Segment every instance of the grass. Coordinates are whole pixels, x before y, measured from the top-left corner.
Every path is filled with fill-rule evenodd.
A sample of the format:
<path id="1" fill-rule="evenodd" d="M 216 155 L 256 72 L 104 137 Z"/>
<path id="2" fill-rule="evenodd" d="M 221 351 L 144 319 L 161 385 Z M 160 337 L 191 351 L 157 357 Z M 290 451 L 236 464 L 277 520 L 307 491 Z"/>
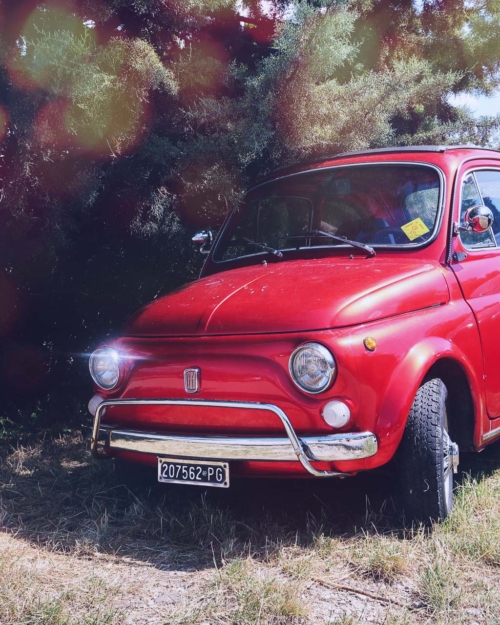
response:
<path id="1" fill-rule="evenodd" d="M 153 474 L 132 487 L 121 484 L 110 462 L 93 462 L 79 433 L 33 442 L 16 448 L 0 447 L 0 525 L 11 546 L 0 552 L 0 624 L 12 625 L 122 625 L 125 612 L 131 622 L 164 625 L 273 625 L 377 623 L 388 625 L 431 624 L 500 624 L 500 461 L 486 451 L 469 465 L 469 474 L 457 488 L 457 503 L 449 520 L 431 530 L 405 525 L 388 490 L 383 489 L 388 480 L 376 474 L 344 482 L 238 482 L 228 491 L 158 486 Z M 155 588 L 163 583 L 167 604 L 156 603 Z M 139 599 L 124 610 L 133 587 L 137 586 Z M 46 570 L 52 566 L 54 573 L 52 583 L 47 583 Z M 144 587 L 150 594 L 147 602 L 140 600 Z"/>
<path id="2" fill-rule="evenodd" d="M 302 583 L 296 579 L 292 581 L 285 576 L 277 576 L 264 567 L 258 565 L 251 559 L 236 559 L 218 571 L 213 580 L 206 585 L 198 601 L 179 607 L 170 614 L 169 621 L 183 625 L 201 622 L 212 622 L 243 625 L 258 625 L 265 622 L 274 625 L 298 625 L 304 623 L 307 612 L 306 606 L 302 598 Z"/>
<path id="3" fill-rule="evenodd" d="M 382 581 L 390 584 L 404 576 L 409 572 L 411 557 L 409 543 L 405 541 L 395 540 L 393 536 L 385 536 L 366 534 L 364 538 L 356 542 L 352 548 L 352 556 L 353 566 L 362 574 L 366 577 L 370 577 L 377 581 Z"/>
<path id="4" fill-rule="evenodd" d="M 458 493 L 458 500 L 451 519 L 442 529 L 441 533 L 447 545 L 457 555 L 465 554 L 476 562 L 489 564 L 495 566 L 500 566 L 500 523 L 498 495 L 500 491 L 500 472 L 491 476 L 486 480 L 467 477 Z"/>
<path id="5" fill-rule="evenodd" d="M 119 625 L 123 616 L 117 609 L 108 607 L 108 599 L 116 590 L 104 584 L 100 579 L 92 577 L 79 581 L 76 587 L 62 591 L 55 591 L 47 582 L 47 572 L 37 571 L 35 567 L 21 564 L 17 561 L 18 554 L 11 554 L 0 555 L 0 624 L 5 625 Z"/>
<path id="6" fill-rule="evenodd" d="M 440 558 L 433 558 L 429 564 L 425 565 L 419 576 L 419 583 L 420 597 L 424 604 L 432 612 L 436 614 L 443 614 L 453 612 L 453 608 L 458 605 L 460 594 L 460 590 L 457 584 L 457 579 L 453 565 L 445 557 L 442 561 Z"/>

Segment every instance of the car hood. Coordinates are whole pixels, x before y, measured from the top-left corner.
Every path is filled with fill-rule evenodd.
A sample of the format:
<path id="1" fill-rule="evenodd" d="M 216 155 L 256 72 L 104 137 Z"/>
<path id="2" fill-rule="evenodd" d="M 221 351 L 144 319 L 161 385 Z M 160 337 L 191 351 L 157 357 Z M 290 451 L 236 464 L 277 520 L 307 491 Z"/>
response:
<path id="1" fill-rule="evenodd" d="M 427 262 L 378 257 L 371 259 L 359 259 L 333 258 L 291 261 L 240 268 L 212 275 L 189 284 L 143 308 L 128 323 L 124 333 L 129 336 L 177 336 L 275 333 L 336 328 L 372 321 L 446 303 L 449 299 L 448 287 L 440 265 Z"/>

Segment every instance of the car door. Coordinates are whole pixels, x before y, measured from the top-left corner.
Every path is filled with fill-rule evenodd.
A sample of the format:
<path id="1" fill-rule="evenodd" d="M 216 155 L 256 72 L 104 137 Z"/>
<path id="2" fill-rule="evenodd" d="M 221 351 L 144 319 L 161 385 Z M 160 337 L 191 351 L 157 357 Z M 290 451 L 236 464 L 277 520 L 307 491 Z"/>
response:
<path id="1" fill-rule="evenodd" d="M 458 187 L 456 195 L 458 204 L 455 208 L 455 216 L 463 223 L 466 210 L 477 204 L 485 204 L 493 211 L 494 221 L 492 228 L 481 234 L 461 231 L 455 239 L 452 268 L 460 285 L 464 297 L 472 309 L 478 325 L 482 346 L 484 364 L 486 405 L 489 418 L 500 417 L 500 232 L 500 163 L 465 169 L 457 180 Z"/>

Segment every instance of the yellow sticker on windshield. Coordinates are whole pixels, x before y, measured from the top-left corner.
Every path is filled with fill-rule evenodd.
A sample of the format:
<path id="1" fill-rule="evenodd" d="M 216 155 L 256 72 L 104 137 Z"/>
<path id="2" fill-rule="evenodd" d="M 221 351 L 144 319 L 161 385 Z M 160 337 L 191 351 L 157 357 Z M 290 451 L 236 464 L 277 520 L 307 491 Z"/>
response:
<path id="1" fill-rule="evenodd" d="M 429 232 L 430 231 L 422 220 L 421 218 L 417 218 L 412 221 L 402 226 L 401 228 L 410 240 L 411 241 Z"/>

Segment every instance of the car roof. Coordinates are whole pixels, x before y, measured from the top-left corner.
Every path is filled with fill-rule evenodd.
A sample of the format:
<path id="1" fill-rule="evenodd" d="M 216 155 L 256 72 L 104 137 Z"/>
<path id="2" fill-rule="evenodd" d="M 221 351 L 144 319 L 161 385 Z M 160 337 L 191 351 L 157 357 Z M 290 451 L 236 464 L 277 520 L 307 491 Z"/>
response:
<path id="1" fill-rule="evenodd" d="M 358 151 L 340 153 L 333 156 L 325 156 L 296 162 L 275 169 L 264 175 L 251 186 L 250 189 L 257 187 L 264 183 L 272 181 L 278 174 L 282 174 L 286 172 L 293 173 L 298 173 L 299 168 L 307 168 L 315 164 L 327 163 L 337 160 L 380 154 L 401 153 L 442 153 L 455 150 L 488 151 L 500 154 L 500 151 L 492 148 L 488 148 L 471 144 L 465 144 L 461 145 L 431 145 L 399 146 L 370 149 Z"/>
<path id="2" fill-rule="evenodd" d="M 499 151 L 492 148 L 486 148 L 470 144 L 464 144 L 462 145 L 429 145 L 407 146 L 401 146 L 371 149 L 367 150 L 341 153 L 331 158 L 342 158 L 361 155 L 383 153 L 406 152 L 444 152 L 452 150 L 474 149 L 487 150 L 497 152 Z"/>

